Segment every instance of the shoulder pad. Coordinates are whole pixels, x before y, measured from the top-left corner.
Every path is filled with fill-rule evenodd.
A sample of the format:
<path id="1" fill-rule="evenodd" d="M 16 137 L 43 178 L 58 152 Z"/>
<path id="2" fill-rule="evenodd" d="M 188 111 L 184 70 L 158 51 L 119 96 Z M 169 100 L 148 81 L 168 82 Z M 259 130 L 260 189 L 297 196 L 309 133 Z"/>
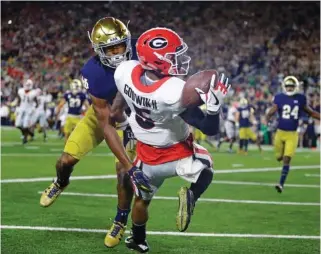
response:
<path id="1" fill-rule="evenodd" d="M 139 64 L 140 63 L 136 60 L 128 60 L 130 61 L 125 61 L 120 64 L 116 69 L 115 73 L 114 74 L 114 78 L 115 80 L 119 80 L 123 77 L 125 73 L 129 75 L 128 70 L 130 70 L 130 68 L 134 68 L 135 66 Z"/>
<path id="2" fill-rule="evenodd" d="M 164 93 L 165 97 L 163 100 L 166 104 L 171 105 L 176 103 L 181 100 L 183 88 L 184 88 L 185 83 L 186 82 L 181 79 L 176 77 L 171 77 L 170 79 L 166 81 L 166 86 L 163 88 L 166 89 L 167 93 Z M 170 90 L 170 93 L 167 92 Z"/>

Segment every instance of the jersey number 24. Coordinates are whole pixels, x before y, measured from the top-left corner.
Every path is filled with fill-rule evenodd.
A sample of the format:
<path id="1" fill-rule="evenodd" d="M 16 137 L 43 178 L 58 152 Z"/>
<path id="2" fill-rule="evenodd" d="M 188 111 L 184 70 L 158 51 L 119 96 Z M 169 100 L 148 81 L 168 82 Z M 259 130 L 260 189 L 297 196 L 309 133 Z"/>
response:
<path id="1" fill-rule="evenodd" d="M 283 105 L 282 112 L 282 118 L 285 119 L 290 119 L 292 115 L 294 119 L 298 119 L 299 108 L 298 104 L 297 106 L 296 104 L 292 110 L 291 106 L 286 104 L 287 105 Z"/>

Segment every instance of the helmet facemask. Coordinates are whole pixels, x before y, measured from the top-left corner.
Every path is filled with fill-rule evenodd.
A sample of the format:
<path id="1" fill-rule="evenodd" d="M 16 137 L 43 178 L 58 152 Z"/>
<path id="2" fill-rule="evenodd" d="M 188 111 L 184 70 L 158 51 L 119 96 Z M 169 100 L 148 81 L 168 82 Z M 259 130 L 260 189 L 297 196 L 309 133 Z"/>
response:
<path id="1" fill-rule="evenodd" d="M 119 40 L 116 41 L 112 43 L 108 43 L 104 44 L 100 43 L 101 44 L 96 44 L 92 43 L 94 50 L 98 55 L 102 64 L 112 68 L 116 68 L 119 64 L 123 62 L 123 61 L 130 60 L 132 56 L 131 38 L 129 35 L 129 37 Z M 107 48 L 110 47 L 121 44 L 126 42 L 126 48 L 124 52 L 124 53 L 112 55 L 107 55 L 106 52 Z"/>
<path id="2" fill-rule="evenodd" d="M 290 76 L 285 78 L 282 84 L 282 88 L 284 93 L 289 96 L 292 96 L 299 92 L 299 83 L 297 79 L 294 77 Z"/>
<path id="3" fill-rule="evenodd" d="M 154 54 L 161 60 L 165 61 L 170 64 L 170 66 L 166 74 L 176 76 L 183 75 L 187 75 L 189 70 L 189 66 L 191 59 L 192 58 L 185 54 L 188 48 L 188 46 L 184 42 L 183 45 L 177 48 L 176 52 L 171 53 L 167 53 L 163 56 L 155 52 Z"/>

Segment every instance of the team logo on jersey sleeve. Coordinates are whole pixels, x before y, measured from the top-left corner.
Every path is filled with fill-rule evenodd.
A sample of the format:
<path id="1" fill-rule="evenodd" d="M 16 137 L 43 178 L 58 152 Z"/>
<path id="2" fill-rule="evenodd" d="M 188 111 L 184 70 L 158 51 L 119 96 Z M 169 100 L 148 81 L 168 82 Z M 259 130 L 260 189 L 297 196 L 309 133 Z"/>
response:
<path id="1" fill-rule="evenodd" d="M 153 39 L 149 42 L 149 46 L 154 49 L 160 49 L 166 47 L 168 45 L 168 41 L 164 38 L 162 37 L 158 37 Z"/>

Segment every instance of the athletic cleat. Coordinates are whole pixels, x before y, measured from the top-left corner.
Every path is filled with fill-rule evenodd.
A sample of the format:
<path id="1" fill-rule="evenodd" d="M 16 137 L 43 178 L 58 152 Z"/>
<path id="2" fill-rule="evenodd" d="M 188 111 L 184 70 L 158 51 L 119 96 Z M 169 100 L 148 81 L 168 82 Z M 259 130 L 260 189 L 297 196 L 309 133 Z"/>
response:
<path id="1" fill-rule="evenodd" d="M 45 189 L 45 190 L 42 194 L 40 200 L 40 205 L 44 207 L 48 207 L 53 204 L 62 192 L 67 186 L 63 187 L 63 188 L 59 186 L 60 185 L 56 182 L 53 182 L 49 187 Z"/>
<path id="2" fill-rule="evenodd" d="M 115 221 L 112 225 L 106 236 L 104 240 L 104 245 L 109 248 L 112 248 L 118 245 L 120 242 L 125 232 L 126 226 L 119 222 Z"/>
<path id="3" fill-rule="evenodd" d="M 277 193 L 282 193 L 283 190 L 283 186 L 282 186 L 279 184 L 275 186 L 275 189 L 279 192 Z"/>
<path id="4" fill-rule="evenodd" d="M 133 236 L 130 236 L 125 239 L 125 243 L 127 247 L 128 248 L 132 250 L 139 251 L 137 252 L 143 253 L 147 253 L 149 250 L 149 246 L 146 240 L 145 239 L 144 243 L 139 244 L 135 243 L 134 238 L 133 240 Z"/>
<path id="5" fill-rule="evenodd" d="M 181 188 L 178 193 L 179 201 L 179 205 L 176 220 L 177 229 L 181 232 L 183 232 L 188 228 L 194 208 L 195 204 L 194 199 L 193 192 L 186 187 L 181 187 Z"/>

